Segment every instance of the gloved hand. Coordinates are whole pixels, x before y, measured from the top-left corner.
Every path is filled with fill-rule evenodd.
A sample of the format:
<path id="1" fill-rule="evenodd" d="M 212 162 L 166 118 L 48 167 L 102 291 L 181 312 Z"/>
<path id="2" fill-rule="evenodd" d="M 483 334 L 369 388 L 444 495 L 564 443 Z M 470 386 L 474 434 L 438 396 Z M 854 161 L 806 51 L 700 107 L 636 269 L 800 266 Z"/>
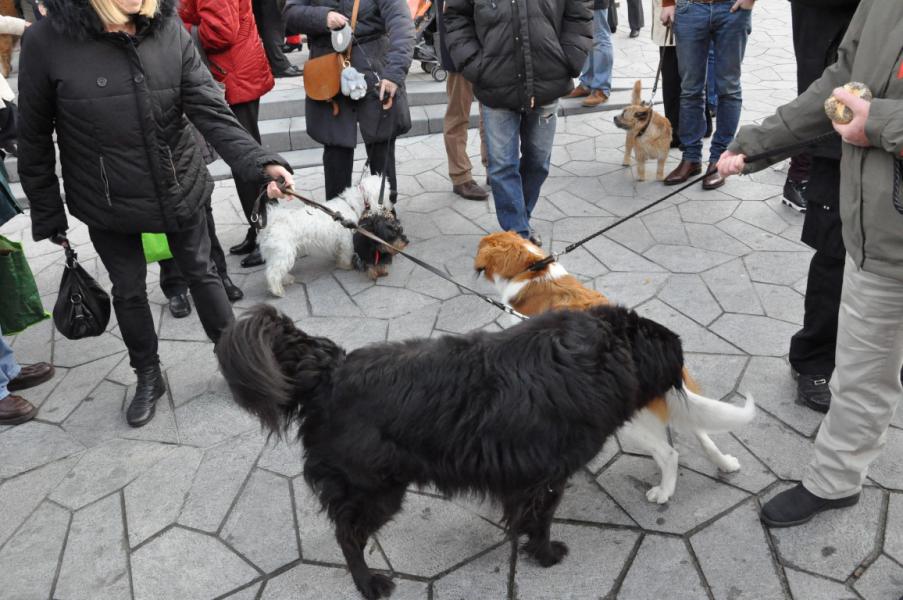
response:
<path id="1" fill-rule="evenodd" d="M 343 69 L 341 76 L 341 90 L 342 94 L 347 96 L 353 100 L 359 100 L 365 96 L 367 89 L 367 85 L 365 77 L 358 70 L 350 66 Z"/>
<path id="2" fill-rule="evenodd" d="M 55 244 L 64 247 L 68 247 L 69 245 L 68 239 L 66 238 L 65 233 L 56 232 L 48 239 Z"/>

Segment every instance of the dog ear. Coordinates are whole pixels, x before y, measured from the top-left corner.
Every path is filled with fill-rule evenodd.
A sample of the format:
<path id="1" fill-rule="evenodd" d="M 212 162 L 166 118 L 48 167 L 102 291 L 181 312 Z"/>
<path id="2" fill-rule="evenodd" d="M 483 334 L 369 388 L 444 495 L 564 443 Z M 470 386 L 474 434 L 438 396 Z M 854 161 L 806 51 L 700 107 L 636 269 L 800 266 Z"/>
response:
<path id="1" fill-rule="evenodd" d="M 633 87 L 632 95 L 631 99 L 631 103 L 636 105 L 641 104 L 642 83 L 641 80 L 636 80 L 636 81 Z"/>

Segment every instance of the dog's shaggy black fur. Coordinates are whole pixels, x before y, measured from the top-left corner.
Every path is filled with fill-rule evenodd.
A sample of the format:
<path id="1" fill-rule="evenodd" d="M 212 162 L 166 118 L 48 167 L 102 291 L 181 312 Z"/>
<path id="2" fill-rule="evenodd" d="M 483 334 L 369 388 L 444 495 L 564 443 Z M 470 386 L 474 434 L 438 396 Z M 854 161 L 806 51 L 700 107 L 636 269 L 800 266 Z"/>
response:
<path id="1" fill-rule="evenodd" d="M 500 333 L 474 332 L 464 336 L 371 345 L 347 354 L 330 340 L 307 335 L 272 307 L 260 305 L 235 322 L 224 334 L 216 349 L 221 368 L 238 404 L 258 417 L 268 431 L 282 433 L 297 427 L 307 455 L 303 473 L 335 525 L 337 539 L 358 589 L 368 600 L 390 595 L 392 580 L 369 571 L 362 553 L 368 538 L 400 510 L 406 489 L 412 484 L 433 484 L 445 494 L 473 494 L 498 500 L 512 535 L 528 535 L 524 550 L 544 566 L 556 565 L 568 551 L 563 543 L 550 541 L 550 524 L 568 478 L 599 452 L 607 438 L 653 399 L 682 386 L 683 355 L 680 340 L 673 332 L 624 308 L 607 306 L 577 312 L 559 311 L 543 314 Z"/>
<path id="2" fill-rule="evenodd" d="M 358 270 L 367 272 L 372 279 L 388 274 L 388 267 L 392 264 L 394 255 L 399 249 L 403 250 L 409 243 L 400 221 L 395 217 L 386 212 L 372 212 L 364 214 L 357 226 L 388 242 L 389 246 L 377 242 L 357 232 L 353 233 L 353 244 L 354 254 L 359 260 L 355 266 Z"/>

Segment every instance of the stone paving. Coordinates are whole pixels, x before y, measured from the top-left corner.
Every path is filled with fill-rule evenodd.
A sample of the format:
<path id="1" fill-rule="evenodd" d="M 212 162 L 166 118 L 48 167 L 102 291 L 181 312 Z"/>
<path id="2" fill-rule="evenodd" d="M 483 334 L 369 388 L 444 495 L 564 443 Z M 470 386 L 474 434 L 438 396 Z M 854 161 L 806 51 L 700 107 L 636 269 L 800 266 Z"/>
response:
<path id="1" fill-rule="evenodd" d="M 695 444 L 675 434 L 682 461 L 676 494 L 667 505 L 648 504 L 644 492 L 658 480 L 657 468 L 625 439 L 615 440 L 571 482 L 553 530 L 572 550 L 562 564 L 546 571 L 512 550 L 504 538 L 496 508 L 459 499 L 446 500 L 428 490 L 411 490 L 402 513 L 366 549 L 370 564 L 393 575 L 398 586 L 393 598 L 408 600 L 698 599 L 897 600 L 903 591 L 903 420 L 898 414 L 883 457 L 875 464 L 861 502 L 854 508 L 818 517 L 804 527 L 768 532 L 758 523 L 757 507 L 801 475 L 820 416 L 794 403 L 795 389 L 785 357 L 790 336 L 800 326 L 809 250 L 798 242 L 802 218 L 779 204 L 783 172 L 769 170 L 708 193 L 694 188 L 564 258 L 565 266 L 590 284 L 682 334 L 690 367 L 708 395 L 736 402 L 738 391 L 752 391 L 762 408 L 750 426 L 715 441 L 743 463 L 739 473 L 718 475 Z M 267 442 L 256 423 L 232 404 L 196 316 L 171 320 L 153 267 L 148 279 L 170 391 L 150 426 L 130 430 L 121 411 L 134 383 L 115 321 L 105 336 L 80 343 L 64 340 L 46 322 L 11 340 L 21 363 L 50 360 L 59 368 L 55 380 L 27 394 L 42 409 L 36 421 L 0 432 L 0 596 L 5 599 L 341 599 L 357 597 L 328 524 L 302 480 L 298 445 Z M 232 258 L 233 276 L 247 293 L 237 312 L 261 301 L 272 302 L 310 332 L 327 335 L 350 348 L 376 341 L 460 333 L 476 328 L 498 329 L 503 322 L 497 310 L 400 258 L 388 277 L 374 285 L 357 272 L 335 272 L 329 263 L 304 258 L 294 268 L 299 282 L 276 302 L 266 294 L 262 271 L 243 272 Z M 554 166 L 535 215 L 535 226 L 555 250 L 664 194 L 660 183 L 639 183 L 620 163 L 624 139 L 607 114 L 561 119 L 553 158 Z M 399 141 L 400 211 L 415 254 L 473 285 L 472 257 L 480 236 L 498 228 L 491 204 L 459 200 L 449 192 L 442 138 L 433 136 Z M 775 103 L 792 98 L 795 79 L 787 2 L 758 3 L 744 73 L 746 121 L 760 119 Z M 28 217 L 17 217 L 0 231 L 24 242 L 47 306 L 52 306 L 62 266 L 61 252 L 50 244 L 30 242 Z M 628 40 L 623 29 L 615 37 L 617 83 L 654 76 L 657 50 L 646 40 Z M 214 210 L 224 246 L 237 242 L 245 233 L 232 184 L 218 183 Z M 81 225 L 70 232 L 84 265 L 106 285 L 110 284 Z M 320 169 L 300 173 L 301 188 L 322 186 Z"/>

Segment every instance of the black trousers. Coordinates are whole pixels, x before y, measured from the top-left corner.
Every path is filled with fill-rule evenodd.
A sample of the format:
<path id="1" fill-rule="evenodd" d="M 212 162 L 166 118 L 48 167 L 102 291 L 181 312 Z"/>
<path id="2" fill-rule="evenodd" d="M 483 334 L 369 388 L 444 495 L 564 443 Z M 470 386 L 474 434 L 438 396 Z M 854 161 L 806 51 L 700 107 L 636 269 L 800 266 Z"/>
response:
<path id="1" fill-rule="evenodd" d="M 644 26 L 644 15 L 642 3 L 643 0 L 626 0 L 627 4 L 629 26 L 631 31 L 636 31 L 641 30 Z"/>
<path id="2" fill-rule="evenodd" d="M 146 291 L 146 265 L 140 234 L 127 234 L 91 228 L 89 232 L 92 242 L 112 281 L 113 306 L 124 342 L 128 350 L 132 367 L 139 370 L 159 363 L 157 337 Z M 176 263 L 187 278 L 201 322 L 208 337 L 215 343 L 234 317 L 221 280 L 210 260 L 210 238 L 207 228 L 205 211 L 199 210 L 191 226 L 182 231 L 166 233 Z"/>
<path id="3" fill-rule="evenodd" d="M 790 346 L 789 359 L 792 367 L 799 373 L 811 375 L 829 375 L 834 371 L 837 333 L 837 325 L 844 271 L 844 259 L 836 257 L 824 252 L 816 251 L 811 261 L 808 275 L 803 328 L 792 337 Z"/>
<path id="4" fill-rule="evenodd" d="M 678 141 L 681 87 L 681 79 L 678 67 L 676 48 L 672 46 L 660 48 L 662 60 L 662 70 L 661 81 L 664 112 L 672 126 L 672 141 Z"/>
<path id="5" fill-rule="evenodd" d="M 259 99 L 251 102 L 229 105 L 239 122 L 244 128 L 259 144 L 261 140 L 258 126 L 259 108 Z M 247 181 L 240 178 L 235 171 L 232 171 L 237 193 L 244 213 L 250 225 L 250 218 L 255 201 L 261 190 L 260 182 L 254 181 Z M 253 227 L 249 228 L 250 235 L 256 231 Z"/>
<path id="6" fill-rule="evenodd" d="M 284 54 L 282 48 L 285 36 L 285 24 L 277 0 L 252 0 L 252 7 L 260 37 L 264 47 L 271 69 L 275 73 L 280 73 L 289 69 L 291 64 Z"/>
<path id="7" fill-rule="evenodd" d="M 187 293 L 189 285 L 188 281 L 180 269 L 175 259 L 160 260 L 160 286 L 167 299 L 178 295 Z M 212 210 L 212 202 L 208 200 L 205 210 L 206 214 L 205 219 L 210 241 L 210 258 L 216 269 L 217 274 L 222 278 L 228 275 L 225 255 L 217 236 Z"/>
<path id="8" fill-rule="evenodd" d="M 325 146 L 323 157 L 325 180 L 325 193 L 327 199 L 335 198 L 352 184 L 354 156 L 354 149 L 336 146 Z M 397 181 L 395 165 L 395 139 L 390 142 L 379 142 L 365 145 L 366 151 L 370 165 L 370 174 L 380 174 L 386 164 L 389 194 L 389 198 L 393 204 L 397 198 Z M 387 151 L 389 153 L 387 165 L 386 163 Z"/>

